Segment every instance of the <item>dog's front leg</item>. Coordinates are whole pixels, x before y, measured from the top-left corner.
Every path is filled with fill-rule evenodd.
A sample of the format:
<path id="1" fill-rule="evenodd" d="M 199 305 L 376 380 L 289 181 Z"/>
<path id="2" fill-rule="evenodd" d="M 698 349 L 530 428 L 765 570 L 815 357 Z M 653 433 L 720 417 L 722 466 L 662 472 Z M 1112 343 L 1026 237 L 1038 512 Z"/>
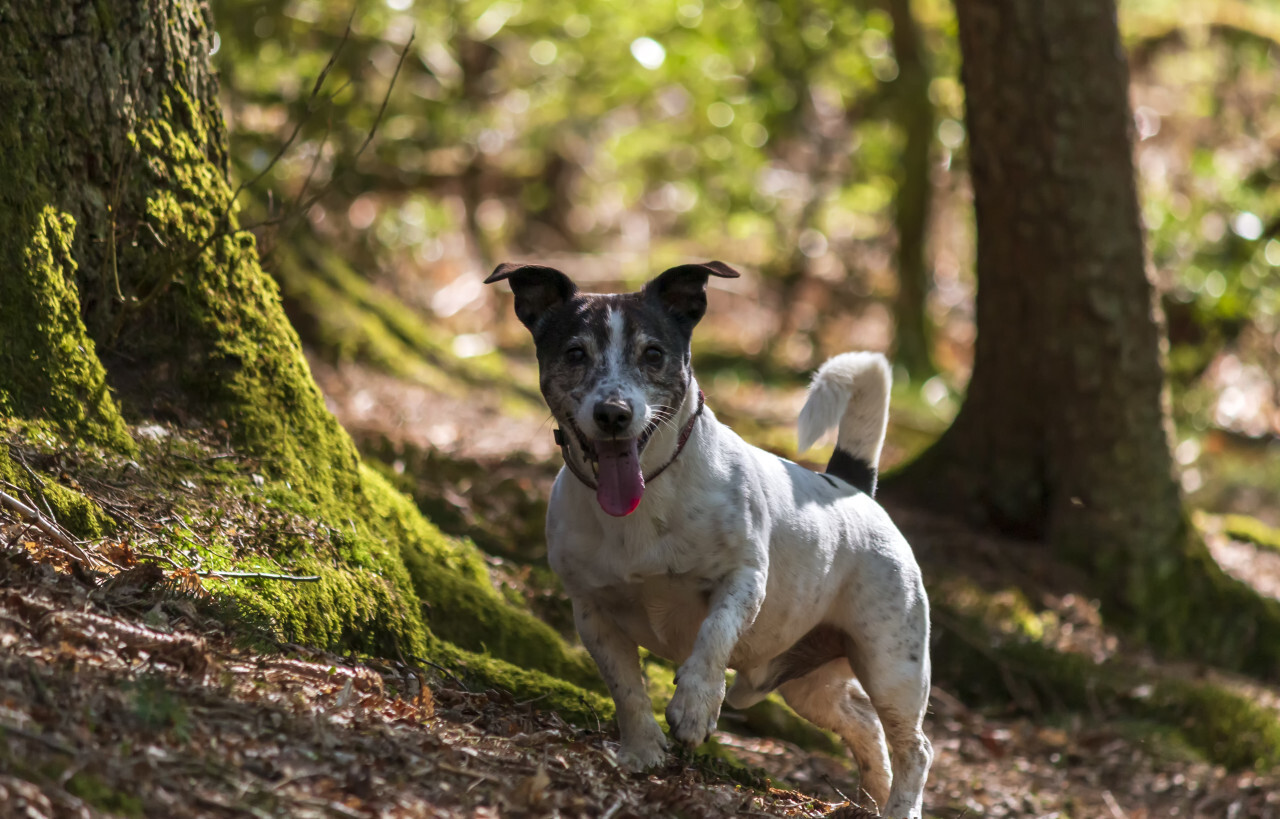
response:
<path id="1" fill-rule="evenodd" d="M 703 743 L 715 729 L 725 692 L 725 678 L 726 668 L 734 647 L 745 630 L 753 623 L 763 601 L 766 588 L 766 573 L 758 567 L 743 567 L 727 577 L 713 592 L 709 612 L 699 629 L 691 655 L 680 667 L 676 675 L 676 690 L 666 710 L 666 717 L 673 736 L 678 740 L 694 747 Z"/>
<path id="2" fill-rule="evenodd" d="M 621 743 L 620 764 L 629 771 L 637 772 L 662 763 L 665 757 L 666 743 L 665 737 L 652 712 L 652 703 L 646 692 L 639 662 L 638 645 L 621 631 L 609 615 L 590 601 L 573 599 L 573 608 L 575 623 L 581 639 L 596 663 L 615 703 Z"/>

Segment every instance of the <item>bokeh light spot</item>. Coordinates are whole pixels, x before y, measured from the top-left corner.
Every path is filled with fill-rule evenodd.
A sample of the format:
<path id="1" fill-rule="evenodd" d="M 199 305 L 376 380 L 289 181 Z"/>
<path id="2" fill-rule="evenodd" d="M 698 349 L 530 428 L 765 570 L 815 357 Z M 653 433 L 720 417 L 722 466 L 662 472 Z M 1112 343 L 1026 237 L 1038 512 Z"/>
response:
<path id="1" fill-rule="evenodd" d="M 647 37 L 640 37 L 631 43 L 630 50 L 634 58 L 644 67 L 651 70 L 661 67 L 665 60 L 666 52 L 664 47 L 654 39 Z"/>
<path id="2" fill-rule="evenodd" d="M 1257 215 L 1251 212 L 1244 211 L 1237 214 L 1232 221 L 1232 231 L 1245 240 L 1256 240 L 1261 236 L 1264 228 L 1262 221 Z"/>
<path id="3" fill-rule="evenodd" d="M 710 122 L 715 126 L 719 128 L 725 128 L 733 122 L 735 116 L 733 108 L 724 102 L 716 102 L 707 107 L 707 116 Z"/>
<path id="4" fill-rule="evenodd" d="M 965 128 L 961 123 L 953 119 L 945 119 L 938 125 L 938 138 L 945 146 L 954 151 L 961 146 L 965 139 Z"/>
<path id="5" fill-rule="evenodd" d="M 768 130 L 762 125 L 758 123 L 749 123 L 743 127 L 742 134 L 743 140 L 749 147 L 756 148 L 761 148 L 767 143 L 769 136 Z"/>
<path id="6" fill-rule="evenodd" d="M 534 43 L 530 48 L 530 58 L 536 63 L 543 66 L 549 65 L 555 61 L 557 54 L 557 46 L 549 40 L 543 39 Z"/>

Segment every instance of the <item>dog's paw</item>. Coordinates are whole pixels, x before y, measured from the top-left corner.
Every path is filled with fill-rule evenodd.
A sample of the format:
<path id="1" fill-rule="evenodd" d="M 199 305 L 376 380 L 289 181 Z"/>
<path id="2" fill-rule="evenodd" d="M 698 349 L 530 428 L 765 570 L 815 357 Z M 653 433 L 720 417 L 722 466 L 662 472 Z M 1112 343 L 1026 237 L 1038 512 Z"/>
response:
<path id="1" fill-rule="evenodd" d="M 665 762 L 667 741 L 661 729 L 656 722 L 650 719 L 647 725 L 642 728 L 639 736 L 630 736 L 625 738 L 618 756 L 620 766 L 625 770 L 636 773 L 661 765 Z"/>
<path id="2" fill-rule="evenodd" d="M 673 738 L 692 747 L 700 745 L 714 732 L 725 693 L 725 684 L 723 674 L 719 678 L 718 683 L 683 673 L 678 675 L 676 690 L 666 710 L 666 716 Z"/>

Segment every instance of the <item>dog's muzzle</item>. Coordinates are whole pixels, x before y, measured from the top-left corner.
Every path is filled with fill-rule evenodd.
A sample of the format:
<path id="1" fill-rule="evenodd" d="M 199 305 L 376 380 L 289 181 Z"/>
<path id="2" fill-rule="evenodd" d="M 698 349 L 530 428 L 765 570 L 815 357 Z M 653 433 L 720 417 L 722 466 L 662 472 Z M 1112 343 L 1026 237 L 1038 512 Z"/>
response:
<path id="1" fill-rule="evenodd" d="M 619 517 L 629 515 L 638 507 L 646 485 L 656 478 L 676 460 L 684 448 L 705 405 L 705 395 L 699 390 L 697 408 L 681 431 L 676 448 L 669 460 L 647 477 L 643 473 L 639 459 L 660 424 L 670 418 L 661 414 L 651 421 L 637 438 L 590 440 L 570 418 L 566 424 L 576 440 L 579 448 L 590 467 L 592 474 L 588 476 L 571 450 L 569 438 L 562 429 L 554 430 L 555 443 L 561 448 L 566 465 L 583 484 L 596 491 L 598 501 L 607 513 Z"/>

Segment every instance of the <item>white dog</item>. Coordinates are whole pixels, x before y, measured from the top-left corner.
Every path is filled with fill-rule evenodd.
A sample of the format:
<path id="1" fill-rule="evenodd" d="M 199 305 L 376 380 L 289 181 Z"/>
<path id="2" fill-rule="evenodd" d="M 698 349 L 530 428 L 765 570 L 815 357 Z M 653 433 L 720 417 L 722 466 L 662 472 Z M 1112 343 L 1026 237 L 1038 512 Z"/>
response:
<path id="1" fill-rule="evenodd" d="M 888 411 L 890 375 L 883 355 L 851 352 L 831 359 L 818 371 L 799 419 L 801 450 L 838 424 L 836 451 L 825 473 L 816 473 L 747 444 L 706 407 L 690 366 L 690 333 L 705 312 L 707 276 L 736 277 L 737 273 L 720 262 L 672 267 L 634 294 L 583 294 L 562 272 L 539 265 L 500 265 L 487 282 L 511 281 L 517 315 L 535 337 L 543 394 L 562 428 L 556 434 L 567 461 L 552 489 L 547 523 L 548 557 L 572 600 L 576 626 L 616 701 L 623 765 L 637 771 L 663 762 L 666 742 L 646 693 L 636 647 L 641 646 L 678 664 L 675 693 L 665 712 L 673 738 L 691 745 L 702 744 L 715 729 L 730 667 L 738 673 L 726 700 L 732 707 L 748 707 L 776 688 L 799 714 L 844 738 L 858 762 L 864 792 L 888 818 L 918 817 L 933 750 L 921 727 L 930 689 L 928 604 L 919 568 L 905 539 L 872 497 Z"/>

